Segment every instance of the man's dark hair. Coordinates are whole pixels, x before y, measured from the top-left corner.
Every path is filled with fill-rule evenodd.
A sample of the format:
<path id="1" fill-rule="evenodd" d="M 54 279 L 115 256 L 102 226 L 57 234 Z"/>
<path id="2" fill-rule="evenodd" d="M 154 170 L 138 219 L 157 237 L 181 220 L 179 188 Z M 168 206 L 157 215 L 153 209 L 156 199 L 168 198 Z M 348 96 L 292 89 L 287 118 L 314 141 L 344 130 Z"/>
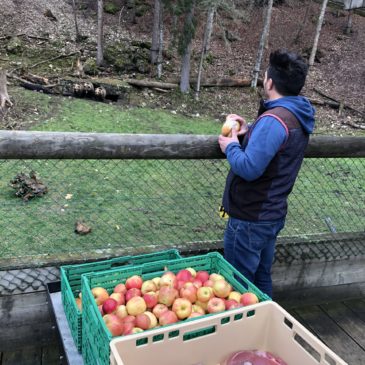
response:
<path id="1" fill-rule="evenodd" d="M 281 95 L 288 96 L 299 95 L 300 92 L 304 85 L 308 70 L 308 66 L 302 57 L 296 53 L 283 50 L 276 50 L 270 54 L 270 60 L 267 72 L 267 79 L 271 78 L 276 89 Z"/>

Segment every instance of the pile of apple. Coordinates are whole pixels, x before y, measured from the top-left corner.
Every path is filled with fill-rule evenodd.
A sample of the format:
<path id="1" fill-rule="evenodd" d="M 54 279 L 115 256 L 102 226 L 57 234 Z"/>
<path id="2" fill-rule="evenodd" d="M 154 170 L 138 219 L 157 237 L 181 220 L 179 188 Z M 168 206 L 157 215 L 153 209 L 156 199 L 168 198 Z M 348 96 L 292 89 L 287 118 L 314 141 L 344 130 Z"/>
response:
<path id="1" fill-rule="evenodd" d="M 237 291 L 233 291 L 232 287 L 223 276 L 217 273 L 210 274 L 206 271 L 197 271 L 192 268 L 181 269 L 177 274 L 167 270 L 161 277 L 156 277 L 150 280 L 143 280 L 140 276 L 134 275 L 128 278 L 124 283 L 120 283 L 115 286 L 113 292 L 109 295 L 107 290 L 102 287 L 94 287 L 91 291 L 104 321 L 112 336 L 126 335 L 140 332 L 149 329 L 204 315 L 208 313 L 215 313 L 260 302 L 253 292 L 246 292 L 242 294 Z"/>

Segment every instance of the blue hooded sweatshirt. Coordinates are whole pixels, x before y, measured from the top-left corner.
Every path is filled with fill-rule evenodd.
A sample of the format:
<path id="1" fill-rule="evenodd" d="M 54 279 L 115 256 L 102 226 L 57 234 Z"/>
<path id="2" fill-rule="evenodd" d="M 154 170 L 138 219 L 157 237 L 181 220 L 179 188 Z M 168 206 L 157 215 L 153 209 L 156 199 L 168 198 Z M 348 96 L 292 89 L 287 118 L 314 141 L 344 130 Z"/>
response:
<path id="1" fill-rule="evenodd" d="M 226 187 L 223 199 L 223 204 L 226 212 L 235 218 L 247 220 L 272 220 L 279 219 L 285 216 L 287 212 L 287 197 L 291 191 L 300 168 L 308 141 L 308 137 L 313 131 L 315 110 L 307 99 L 301 96 L 289 96 L 273 100 L 264 101 L 264 106 L 267 111 L 250 126 L 242 144 L 235 142 L 229 144 L 226 149 L 226 154 L 231 170 L 227 178 Z"/>

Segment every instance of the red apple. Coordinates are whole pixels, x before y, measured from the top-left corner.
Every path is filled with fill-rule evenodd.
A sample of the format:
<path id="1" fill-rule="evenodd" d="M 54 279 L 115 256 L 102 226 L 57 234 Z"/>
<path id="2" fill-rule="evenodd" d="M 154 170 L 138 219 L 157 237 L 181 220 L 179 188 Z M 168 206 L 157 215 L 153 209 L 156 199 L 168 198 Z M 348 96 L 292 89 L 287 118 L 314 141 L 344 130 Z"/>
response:
<path id="1" fill-rule="evenodd" d="M 242 304 L 237 302 L 236 300 L 232 299 L 227 299 L 225 302 L 225 309 L 227 310 L 241 307 L 243 306 Z"/>
<path id="2" fill-rule="evenodd" d="M 116 300 L 118 305 L 122 305 L 125 304 L 125 298 L 124 294 L 120 293 L 121 292 L 117 293 L 113 292 L 110 296 L 109 298 L 111 298 L 115 300 Z"/>
<path id="3" fill-rule="evenodd" d="M 145 300 L 147 307 L 147 308 L 151 309 L 155 307 L 155 306 L 158 302 L 158 295 L 156 292 L 150 291 L 152 292 L 148 292 L 143 295 L 143 299 Z"/>
<path id="4" fill-rule="evenodd" d="M 193 277 L 192 276 L 191 272 L 189 270 L 183 269 L 184 270 L 180 270 L 176 275 L 176 276 L 177 281 L 182 281 L 184 282 L 191 281 Z"/>
<path id="5" fill-rule="evenodd" d="M 174 311 L 179 319 L 181 320 L 186 318 L 189 317 L 192 311 L 192 304 L 188 299 L 182 298 L 177 298 L 174 302 L 172 307 L 172 311 Z"/>
<path id="6" fill-rule="evenodd" d="M 199 279 L 194 279 L 192 282 L 195 287 L 198 288 L 203 286 L 203 285 L 202 281 L 198 280 Z"/>
<path id="7" fill-rule="evenodd" d="M 191 271 L 190 272 L 193 278 L 195 278 L 197 273 L 195 269 L 191 267 L 189 267 L 185 270 Z"/>
<path id="8" fill-rule="evenodd" d="M 114 287 L 114 288 L 113 292 L 116 293 L 120 293 L 124 295 L 126 294 L 127 290 L 126 286 L 124 285 L 126 284 L 120 283 L 118 284 Z"/>
<path id="9" fill-rule="evenodd" d="M 116 300 L 112 298 L 109 298 L 103 303 L 102 308 L 104 313 L 109 314 L 114 312 L 117 308 L 118 304 Z"/>
<path id="10" fill-rule="evenodd" d="M 246 292 L 241 295 L 240 303 L 244 306 L 246 306 L 258 303 L 259 301 L 258 297 L 253 293 L 251 292 Z"/>
<path id="11" fill-rule="evenodd" d="M 143 332 L 143 329 L 137 327 L 133 327 L 133 328 L 127 331 L 123 332 L 123 335 L 129 335 L 138 333 Z"/>
<path id="12" fill-rule="evenodd" d="M 214 281 L 209 279 L 203 283 L 203 286 L 207 287 L 211 287 L 212 288 L 214 284 Z"/>
<path id="13" fill-rule="evenodd" d="M 176 275 L 172 272 L 168 271 L 161 276 L 159 283 L 160 288 L 164 286 L 167 286 L 172 288 L 176 288 L 177 286 L 177 282 Z"/>
<path id="14" fill-rule="evenodd" d="M 224 298 L 228 297 L 232 290 L 232 286 L 225 280 L 215 280 L 213 286 L 213 292 L 215 296 L 220 298 Z"/>
<path id="15" fill-rule="evenodd" d="M 167 306 L 164 304 L 158 304 L 153 308 L 152 312 L 158 319 L 162 314 L 163 313 L 169 310 Z"/>
<path id="16" fill-rule="evenodd" d="M 125 322 L 123 328 L 124 326 L 123 333 L 121 334 L 126 335 L 133 333 L 131 332 L 134 327 L 134 323 L 130 322 Z"/>
<path id="17" fill-rule="evenodd" d="M 147 307 L 146 303 L 142 297 L 136 296 L 134 297 L 133 297 L 127 302 L 126 306 L 128 314 L 131 315 L 135 316 L 146 311 Z"/>
<path id="18" fill-rule="evenodd" d="M 192 312 L 188 318 L 189 319 L 193 318 L 200 317 L 203 315 L 205 315 L 197 312 Z"/>
<path id="19" fill-rule="evenodd" d="M 102 287 L 96 287 L 91 289 L 92 294 L 96 302 L 97 306 L 98 306 L 104 303 L 109 297 L 109 295 L 106 289 Z"/>
<path id="20" fill-rule="evenodd" d="M 104 320 L 106 326 L 110 332 L 112 336 L 118 336 L 122 335 L 124 327 L 123 324 L 122 320 L 117 316 L 114 314 L 106 314 L 103 316 L 103 320 Z"/>
<path id="21" fill-rule="evenodd" d="M 192 312 L 197 313 L 201 314 L 199 315 L 204 315 L 205 313 L 205 311 L 200 305 L 194 304 L 192 306 Z"/>
<path id="22" fill-rule="evenodd" d="M 126 280 L 125 285 L 127 289 L 127 290 L 133 288 L 141 289 L 143 283 L 143 279 L 138 275 L 133 275 Z"/>
<path id="23" fill-rule="evenodd" d="M 195 305 L 200 307 L 205 311 L 203 312 L 207 312 L 207 306 L 208 302 L 200 302 L 198 299 L 195 303 Z M 194 311 L 197 311 L 195 308 Z"/>
<path id="24" fill-rule="evenodd" d="M 159 289 L 160 285 L 160 279 L 162 278 L 158 277 L 153 278 L 152 280 L 155 284 L 157 289 Z"/>
<path id="25" fill-rule="evenodd" d="M 119 305 L 116 310 L 115 313 L 120 319 L 123 319 L 128 316 L 128 313 L 125 305 Z"/>
<path id="26" fill-rule="evenodd" d="M 239 303 L 241 298 L 241 294 L 237 291 L 233 291 L 229 294 L 228 299 L 232 299 L 238 302 Z"/>
<path id="27" fill-rule="evenodd" d="M 82 312 L 82 302 L 81 298 L 75 298 L 76 304 L 80 312 Z"/>
<path id="28" fill-rule="evenodd" d="M 171 306 L 176 298 L 178 297 L 178 293 L 177 289 L 174 288 L 169 286 L 161 286 L 159 291 L 158 298 L 158 302 L 167 306 Z"/>
<path id="29" fill-rule="evenodd" d="M 99 313 L 100 311 L 101 316 L 104 316 L 105 313 L 103 312 L 102 305 L 99 305 L 98 307 Z"/>
<path id="30" fill-rule="evenodd" d="M 211 275 L 210 273 L 209 279 L 213 281 L 221 280 L 225 280 L 225 278 L 221 275 L 217 273 L 212 273 Z"/>
<path id="31" fill-rule="evenodd" d="M 222 298 L 212 297 L 208 302 L 207 309 L 209 313 L 215 313 L 225 311 L 226 307 L 225 306 L 225 302 Z"/>
<path id="32" fill-rule="evenodd" d="M 132 288 L 128 290 L 127 291 L 125 295 L 125 302 L 127 302 L 133 297 L 138 296 L 142 296 L 142 293 L 140 289 L 136 288 Z"/>
<path id="33" fill-rule="evenodd" d="M 206 287 L 204 286 L 197 289 L 197 297 L 198 301 L 203 302 L 208 302 L 213 296 L 213 291 L 210 287 Z"/>
<path id="34" fill-rule="evenodd" d="M 128 315 L 122 319 L 122 321 L 124 324 L 131 323 L 132 325 L 132 329 L 135 325 L 135 321 L 136 317 L 132 315 Z"/>
<path id="35" fill-rule="evenodd" d="M 161 315 L 159 318 L 159 323 L 161 326 L 178 322 L 178 320 L 177 316 L 174 311 L 169 310 L 165 312 L 161 314 Z"/>
<path id="36" fill-rule="evenodd" d="M 149 327 L 150 329 L 156 327 L 158 323 L 157 317 L 152 313 L 148 311 L 144 312 L 144 314 L 148 316 L 150 319 L 150 325 Z"/>
<path id="37" fill-rule="evenodd" d="M 144 313 L 141 313 L 136 316 L 135 325 L 135 326 L 144 330 L 149 329 L 150 327 L 151 321 L 149 316 Z"/>
<path id="38" fill-rule="evenodd" d="M 197 299 L 197 291 L 198 289 L 191 283 L 189 282 L 185 284 L 183 288 L 180 289 L 180 297 L 188 299 L 191 303 L 195 303 L 195 302 Z M 191 284 L 192 285 L 187 285 L 187 284 Z"/>
<path id="39" fill-rule="evenodd" d="M 147 281 L 143 282 L 141 289 L 142 294 L 144 294 L 148 292 L 155 292 L 157 289 L 156 284 L 151 280 L 145 280 Z"/>
<path id="40" fill-rule="evenodd" d="M 196 274 L 195 278 L 196 280 L 200 280 L 203 283 L 209 279 L 209 273 L 206 271 L 198 271 Z"/>

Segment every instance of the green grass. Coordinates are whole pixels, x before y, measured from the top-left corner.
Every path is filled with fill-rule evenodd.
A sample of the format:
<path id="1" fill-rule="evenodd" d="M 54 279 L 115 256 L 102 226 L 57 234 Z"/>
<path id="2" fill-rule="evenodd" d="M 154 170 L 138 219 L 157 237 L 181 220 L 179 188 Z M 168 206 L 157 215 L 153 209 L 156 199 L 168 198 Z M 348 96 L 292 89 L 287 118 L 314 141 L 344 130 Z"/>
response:
<path id="1" fill-rule="evenodd" d="M 220 124 L 212 120 L 200 118 L 191 119 L 180 115 L 175 115 L 168 111 L 149 109 L 146 108 L 142 109 L 134 108 L 124 110 L 117 106 L 103 103 L 97 103 L 80 99 L 63 99 L 61 104 L 62 112 L 48 119 L 31 129 L 45 131 L 64 131 L 97 132 L 134 133 L 159 134 L 173 134 L 177 133 L 186 134 L 219 134 L 220 130 Z"/>
<path id="2" fill-rule="evenodd" d="M 4 258 L 48 253 L 85 252 L 99 248 L 123 247 L 137 250 L 151 244 L 161 249 L 185 242 L 202 242 L 222 239 L 225 222 L 217 216 L 228 166 L 224 160 L 196 160 L 192 161 L 160 160 L 151 161 L 143 160 L 108 161 L 100 160 L 12 160 L 8 161 L 0 160 L 0 201 L 0 256 Z M 289 203 L 290 207 L 286 227 L 281 235 L 305 235 L 330 232 L 325 220 L 328 216 L 339 232 L 363 231 L 365 212 L 364 159 L 307 159 L 304 164 Z M 117 106 L 77 99 L 54 98 L 44 95 L 24 92 L 27 99 L 22 103 L 31 103 L 40 113 L 31 130 L 136 133 L 168 133 L 219 134 L 220 124 L 212 120 L 197 118 L 191 119 L 162 110 L 132 108 L 127 110 Z M 26 203 L 15 197 L 9 182 L 17 173 L 35 170 L 40 179 L 48 186 L 49 191 L 44 197 L 36 198 Z M 92 233 L 82 236 L 73 233 L 76 220 L 81 220 L 92 227 Z M 72 194 L 71 199 L 66 199 L 68 194 Z"/>

